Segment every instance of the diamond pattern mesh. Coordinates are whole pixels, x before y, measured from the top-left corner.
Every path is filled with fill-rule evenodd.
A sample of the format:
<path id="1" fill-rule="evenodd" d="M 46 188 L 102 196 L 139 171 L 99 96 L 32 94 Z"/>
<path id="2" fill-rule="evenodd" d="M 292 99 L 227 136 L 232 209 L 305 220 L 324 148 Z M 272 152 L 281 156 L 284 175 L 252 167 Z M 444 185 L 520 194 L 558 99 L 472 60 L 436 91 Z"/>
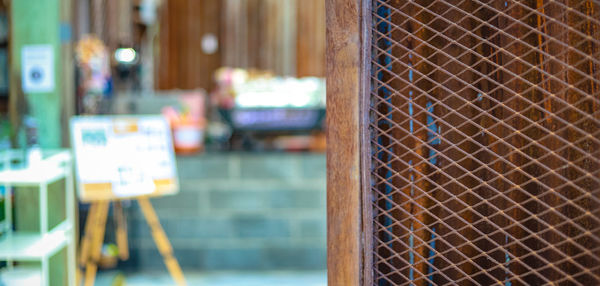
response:
<path id="1" fill-rule="evenodd" d="M 368 203 L 373 215 L 372 249 L 373 285 L 544 285 L 600 285 L 600 1 L 536 0 L 505 1 L 373 0 L 370 15 L 372 19 L 371 36 L 370 153 L 371 199 Z"/>

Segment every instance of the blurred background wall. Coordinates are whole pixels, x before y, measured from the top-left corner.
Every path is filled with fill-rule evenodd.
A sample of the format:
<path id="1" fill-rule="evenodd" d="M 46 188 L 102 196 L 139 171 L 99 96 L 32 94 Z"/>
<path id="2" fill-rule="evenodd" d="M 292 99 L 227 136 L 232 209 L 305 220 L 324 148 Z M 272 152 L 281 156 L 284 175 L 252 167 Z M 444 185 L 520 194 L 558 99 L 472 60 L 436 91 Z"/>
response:
<path id="1" fill-rule="evenodd" d="M 177 159 L 181 189 L 179 194 L 152 200 L 181 265 L 186 270 L 316 270 L 323 274 L 326 268 L 325 159 L 324 149 L 325 85 L 325 0 L 0 0 L 0 145 L 4 148 L 68 148 L 70 144 L 69 120 L 73 115 L 148 114 L 165 114 L 165 107 L 177 113 L 182 122 L 170 121 L 174 134 L 180 126 L 191 127 L 202 136 L 192 152 L 178 154 Z M 136 202 L 124 202 L 129 228 L 131 258 L 110 269 L 141 271 L 165 268 Z M 45 93 L 29 93 L 22 90 L 20 53 L 23 45 L 51 44 L 55 63 L 55 90 Z M 21 225 L 31 226 L 33 197 L 15 197 Z M 80 235 L 90 204 L 79 203 Z M 115 242 L 112 213 L 105 239 L 105 246 Z M 129 52 L 130 60 L 119 59 L 118 52 Z M 64 209 L 64 205 L 57 201 L 49 209 Z M 52 186 L 53 191 L 61 192 L 64 186 Z M 197 110 L 197 118 L 185 117 Z M 283 99 L 275 105 L 272 99 Z"/>
<path id="2" fill-rule="evenodd" d="M 121 47 L 133 47 L 141 54 L 140 68 L 131 71 L 122 79 L 118 71 L 113 75 L 115 92 L 111 108 L 114 113 L 160 113 L 162 106 L 177 104 L 177 91 L 203 90 L 209 93 L 216 88 L 215 73 L 220 67 L 228 67 L 265 71 L 274 76 L 303 77 L 325 77 L 325 8 L 323 0 L 97 0 L 72 0 L 76 20 L 73 26 L 75 41 L 91 33 L 97 35 L 111 51 Z M 277 269 L 322 270 L 326 268 L 325 207 L 325 154 L 320 152 L 300 153 L 237 152 L 214 152 L 177 158 L 181 185 L 181 194 L 152 200 L 183 269 L 198 270 L 262 270 Z M 147 227 L 135 202 L 131 202 L 127 212 L 129 218 L 131 259 L 121 264 L 127 270 L 160 269 L 164 266 Z M 149 3 L 157 8 L 154 14 L 148 10 Z M 132 90 L 142 90 L 138 97 Z M 109 229 L 107 241 L 113 236 Z"/>
<path id="3" fill-rule="evenodd" d="M 121 45 L 145 45 L 154 33 L 157 37 L 150 42 L 154 50 L 155 84 L 156 89 L 188 89 L 201 88 L 210 89 L 214 85 L 213 74 L 216 69 L 222 66 L 268 70 L 278 75 L 324 77 L 325 21 L 324 0 L 231 0 L 163 1 L 156 16 L 157 26 L 145 26 L 142 16 L 143 0 L 107 0 L 103 1 L 75 0 L 78 13 L 77 29 L 79 36 L 91 32 L 100 36 L 110 47 L 115 48 Z M 202 50 L 203 41 L 207 41 L 211 37 L 216 37 L 219 48 L 212 52 Z M 129 5 L 133 9 L 123 9 Z"/>

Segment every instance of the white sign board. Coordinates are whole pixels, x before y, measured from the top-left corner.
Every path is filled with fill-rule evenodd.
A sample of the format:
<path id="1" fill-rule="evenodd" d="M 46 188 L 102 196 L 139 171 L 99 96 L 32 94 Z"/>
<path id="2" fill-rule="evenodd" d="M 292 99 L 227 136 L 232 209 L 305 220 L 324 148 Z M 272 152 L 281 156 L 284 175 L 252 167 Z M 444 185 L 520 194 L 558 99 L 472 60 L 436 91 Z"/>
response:
<path id="1" fill-rule="evenodd" d="M 160 195 L 173 194 L 178 191 L 178 183 L 170 128 L 166 120 L 161 116 L 83 116 L 71 118 L 71 136 L 74 153 L 80 198 L 84 201 L 126 198 L 149 195 L 153 196 Z"/>
<path id="2" fill-rule="evenodd" d="M 25 93 L 46 92 L 51 92 L 55 90 L 54 67 L 54 60 L 53 47 L 50 45 L 26 45 L 21 49 L 22 75 L 22 88 Z"/>

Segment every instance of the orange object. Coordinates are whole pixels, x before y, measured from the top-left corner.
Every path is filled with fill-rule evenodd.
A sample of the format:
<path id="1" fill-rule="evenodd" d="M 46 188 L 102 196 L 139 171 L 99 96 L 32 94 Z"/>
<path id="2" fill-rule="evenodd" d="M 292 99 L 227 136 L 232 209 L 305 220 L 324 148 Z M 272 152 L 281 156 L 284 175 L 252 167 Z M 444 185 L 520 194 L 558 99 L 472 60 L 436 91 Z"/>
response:
<path id="1" fill-rule="evenodd" d="M 172 124 L 173 140 L 174 147 L 177 154 L 190 154 L 198 152 L 203 150 L 204 132 L 203 126 L 200 122 L 196 121 L 177 121 L 170 123 Z"/>
<path id="2" fill-rule="evenodd" d="M 162 109 L 162 113 L 170 123 L 173 135 L 173 143 L 176 154 L 192 154 L 203 150 L 205 120 L 205 107 L 204 103 L 205 97 L 201 91 L 178 96 L 182 106 L 181 111 L 172 106 L 167 106 Z"/>

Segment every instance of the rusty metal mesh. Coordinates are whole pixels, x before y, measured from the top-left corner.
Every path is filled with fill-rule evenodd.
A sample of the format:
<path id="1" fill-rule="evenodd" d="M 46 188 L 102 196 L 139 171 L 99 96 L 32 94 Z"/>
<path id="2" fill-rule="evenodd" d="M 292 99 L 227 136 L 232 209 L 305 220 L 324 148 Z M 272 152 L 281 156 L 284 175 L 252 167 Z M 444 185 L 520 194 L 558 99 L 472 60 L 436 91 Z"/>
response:
<path id="1" fill-rule="evenodd" d="M 600 285 L 600 1 L 534 0 L 507 1 L 373 0 L 371 11 L 371 88 L 369 112 L 370 153 L 366 155 L 371 165 L 371 198 L 366 202 L 372 215 L 372 263 L 373 285 L 441 285 L 445 284 L 474 285 L 538 285 L 555 283 L 559 285 Z"/>

